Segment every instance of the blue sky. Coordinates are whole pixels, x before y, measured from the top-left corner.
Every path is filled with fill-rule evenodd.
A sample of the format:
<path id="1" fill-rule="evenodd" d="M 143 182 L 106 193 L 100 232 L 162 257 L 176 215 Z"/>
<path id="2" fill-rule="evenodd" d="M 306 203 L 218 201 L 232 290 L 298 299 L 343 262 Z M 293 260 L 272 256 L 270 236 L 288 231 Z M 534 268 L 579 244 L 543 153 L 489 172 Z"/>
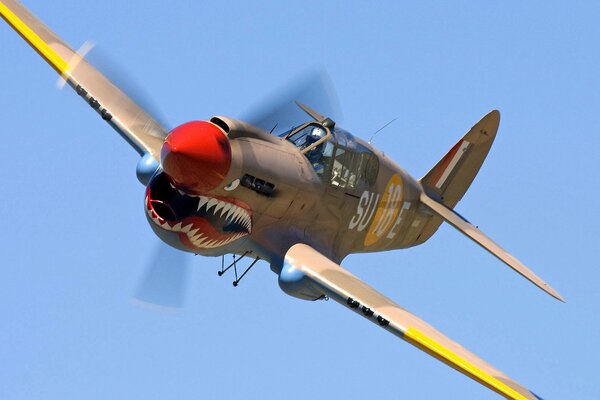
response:
<path id="1" fill-rule="evenodd" d="M 457 210 L 532 268 L 565 296 L 567 304 L 556 302 L 447 225 L 427 243 L 415 249 L 347 257 L 343 265 L 376 288 L 546 399 L 599 399 L 600 391 L 596 370 L 600 332 L 598 179 L 600 86 L 598 4 L 594 2 L 505 2 L 476 5 L 472 2 L 230 2 L 107 1 L 98 3 L 58 0 L 52 2 L 31 0 L 24 3 L 75 48 L 91 39 L 139 81 L 173 125 L 217 115 L 236 116 L 294 76 L 317 64 L 326 67 L 334 83 L 344 112 L 343 126 L 364 139 L 395 116 L 399 119 L 377 136 L 374 143 L 416 177 L 423 175 L 482 115 L 497 107 L 503 116 L 498 137 L 479 175 Z M 219 259 L 194 257 L 186 309 L 177 313 L 161 313 L 131 303 L 131 296 L 157 244 L 143 214 L 143 188 L 135 179 L 136 154 L 71 92 L 55 89 L 56 74 L 4 23 L 0 25 L 0 115 L 2 126 L 0 302 L 0 399 L 212 398 L 235 399 L 242 397 L 268 399 L 340 398 L 495 399 L 495 394 L 334 303 L 308 303 L 284 295 L 266 264 L 256 268 L 234 289 L 230 277 L 218 278 Z"/>

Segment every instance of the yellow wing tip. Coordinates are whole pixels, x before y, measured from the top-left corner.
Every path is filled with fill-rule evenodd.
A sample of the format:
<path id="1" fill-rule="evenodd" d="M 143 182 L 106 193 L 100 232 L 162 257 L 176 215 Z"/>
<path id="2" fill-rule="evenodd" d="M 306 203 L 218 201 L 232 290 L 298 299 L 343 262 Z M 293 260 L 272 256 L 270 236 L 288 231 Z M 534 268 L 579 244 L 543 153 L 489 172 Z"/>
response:
<path id="1" fill-rule="evenodd" d="M 435 356 L 446 363 L 475 380 L 487 386 L 507 398 L 515 400 L 528 400 L 525 396 L 519 393 L 514 389 L 488 373 L 484 371 L 427 336 L 418 330 L 411 327 L 404 332 L 405 338 L 421 349 Z"/>
<path id="2" fill-rule="evenodd" d="M 0 0 L 0 16 L 25 40 L 29 43 L 31 47 L 35 49 L 59 74 L 64 75 L 69 71 L 69 64 L 60 56 L 32 29 L 7 6 Z"/>

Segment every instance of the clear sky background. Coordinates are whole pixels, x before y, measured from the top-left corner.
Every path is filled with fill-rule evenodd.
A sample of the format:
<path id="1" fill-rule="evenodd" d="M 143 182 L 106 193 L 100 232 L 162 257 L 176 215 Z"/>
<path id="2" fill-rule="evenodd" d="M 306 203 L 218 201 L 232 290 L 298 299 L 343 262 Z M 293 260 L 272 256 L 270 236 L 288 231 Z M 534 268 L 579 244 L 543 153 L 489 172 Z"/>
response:
<path id="1" fill-rule="evenodd" d="M 325 1 L 280 2 L 209 2 L 29 0 L 24 4 L 75 48 L 93 39 L 146 88 L 172 125 L 216 115 L 235 116 L 307 68 L 322 64 L 330 73 L 344 111 L 342 126 L 364 139 L 395 116 L 399 119 L 377 136 L 374 143 L 416 177 L 420 177 L 483 115 L 496 107 L 503 114 L 498 137 L 480 173 L 457 210 L 528 265 L 566 297 L 566 305 L 551 298 L 446 224 L 427 244 L 408 250 L 350 256 L 342 264 L 374 287 L 546 399 L 600 399 L 597 366 L 600 332 L 599 200 L 600 90 L 600 7 L 597 2 L 391 2 Z M 496 399 L 492 392 L 332 302 L 307 303 L 284 295 L 266 264 L 260 264 L 234 289 L 231 276 L 217 277 L 220 259 L 194 257 L 186 308 L 178 313 L 157 312 L 131 303 L 131 297 L 157 242 L 146 222 L 143 209 L 143 188 L 134 177 L 137 155 L 70 90 L 57 91 L 55 73 L 4 23 L 0 24 L 0 113 L 2 145 L 0 204 L 0 399 L 240 399 L 323 399 L 327 398 Z"/>

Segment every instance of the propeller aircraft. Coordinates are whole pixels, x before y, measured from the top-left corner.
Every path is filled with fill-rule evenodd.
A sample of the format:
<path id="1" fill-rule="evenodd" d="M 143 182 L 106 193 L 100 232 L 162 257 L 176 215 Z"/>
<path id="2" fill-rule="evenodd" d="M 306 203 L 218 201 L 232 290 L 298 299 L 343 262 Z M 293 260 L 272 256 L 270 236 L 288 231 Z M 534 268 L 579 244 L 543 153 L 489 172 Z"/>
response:
<path id="1" fill-rule="evenodd" d="M 279 287 L 288 295 L 311 301 L 331 299 L 508 399 L 540 399 L 536 395 L 360 280 L 339 264 L 351 253 L 384 251 L 412 247 L 426 242 L 445 221 L 551 296 L 563 301 L 559 293 L 454 210 L 476 176 L 494 141 L 500 121 L 499 111 L 491 111 L 472 127 L 424 177 L 416 180 L 378 149 L 338 126 L 332 118 L 300 102 L 295 105 L 307 114 L 307 121 L 278 133 L 241 120 L 220 116 L 205 120 L 187 122 L 169 131 L 86 60 L 81 52 L 74 51 L 17 0 L 0 0 L 0 15 L 60 76 L 86 103 L 140 155 L 137 171 L 138 180 L 145 185 L 144 206 L 147 221 L 157 236 L 169 245 L 182 251 L 212 257 L 233 254 L 266 261 L 278 276 Z"/>

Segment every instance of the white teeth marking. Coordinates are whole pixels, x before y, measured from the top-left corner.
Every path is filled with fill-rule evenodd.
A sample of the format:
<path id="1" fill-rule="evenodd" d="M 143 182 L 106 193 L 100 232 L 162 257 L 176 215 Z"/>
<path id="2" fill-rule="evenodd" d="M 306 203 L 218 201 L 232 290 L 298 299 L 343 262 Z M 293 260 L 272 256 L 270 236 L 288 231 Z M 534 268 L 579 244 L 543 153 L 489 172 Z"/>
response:
<path id="1" fill-rule="evenodd" d="M 225 203 L 221 201 L 219 201 L 214 210 L 214 214 L 215 214 L 221 209 L 225 206 Z"/>
<path id="2" fill-rule="evenodd" d="M 205 196 L 200 196 L 200 200 L 198 204 L 197 210 L 200 210 L 201 207 L 208 202 L 208 198 L 204 197 Z"/>
<path id="3" fill-rule="evenodd" d="M 232 205 L 228 203 L 226 203 L 222 209 L 221 212 L 220 216 L 222 217 L 224 213 L 228 212 L 231 209 Z"/>
<path id="4" fill-rule="evenodd" d="M 243 221 L 244 217 L 243 213 L 240 210 L 240 213 L 236 216 L 235 221 L 237 223 L 241 223 Z"/>
<path id="5" fill-rule="evenodd" d="M 199 210 L 206 205 L 206 212 L 214 207 L 213 214 L 216 215 L 220 210 L 220 217 L 225 219 L 225 223 L 236 223 L 245 228 L 247 232 L 238 233 L 224 240 L 212 240 L 197 231 L 201 229 L 193 229 L 193 224 L 189 224 L 183 227 L 181 221 L 172 226 L 167 222 L 161 223 L 160 218 L 155 216 L 151 205 L 148 204 L 149 200 L 149 196 L 145 196 L 146 212 L 155 224 L 166 230 L 185 233 L 192 244 L 199 248 L 204 248 L 209 249 L 224 246 L 249 234 L 251 230 L 251 218 L 247 210 L 228 202 L 204 196 L 188 194 L 177 188 L 170 183 L 171 188 L 178 191 L 179 195 L 197 198 L 199 199 L 197 209 Z"/>
<path id="6" fill-rule="evenodd" d="M 207 237 L 206 237 L 201 233 L 197 235 L 192 237 L 188 236 L 188 237 L 193 245 L 199 248 L 210 249 L 220 247 L 228 244 L 248 234 L 244 233 L 240 233 L 233 236 L 225 240 L 211 240 Z"/>
<path id="7" fill-rule="evenodd" d="M 234 213 L 236 207 L 232 205 L 228 211 L 227 210 L 226 221 L 230 219 L 231 218 L 233 213 Z"/>
<path id="8" fill-rule="evenodd" d="M 182 232 L 187 233 L 189 232 L 193 225 L 194 224 L 190 224 L 181 229 Z"/>
<path id="9" fill-rule="evenodd" d="M 212 198 L 208 201 L 207 207 L 207 211 L 208 211 L 214 206 L 218 204 L 220 202 L 216 199 Z"/>

